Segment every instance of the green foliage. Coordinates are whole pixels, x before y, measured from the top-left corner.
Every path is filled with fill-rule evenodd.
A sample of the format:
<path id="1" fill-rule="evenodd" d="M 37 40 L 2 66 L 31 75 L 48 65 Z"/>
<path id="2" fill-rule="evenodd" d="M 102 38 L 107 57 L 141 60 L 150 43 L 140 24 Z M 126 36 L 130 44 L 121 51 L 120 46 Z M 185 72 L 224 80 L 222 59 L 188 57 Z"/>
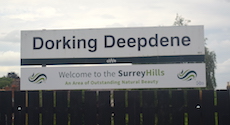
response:
<path id="1" fill-rule="evenodd" d="M 11 78 L 3 77 L 1 78 L 0 79 L 0 89 L 5 88 L 3 87 L 9 86 L 12 82 L 13 79 Z"/>
<path id="2" fill-rule="evenodd" d="M 207 88 L 210 89 L 214 89 L 216 86 L 215 72 L 216 66 L 216 55 L 214 51 L 209 51 L 209 50 L 206 46 L 205 49 L 205 56 L 206 72 L 206 76 Z"/>
<path id="3" fill-rule="evenodd" d="M 14 72 L 10 72 L 8 73 L 7 74 L 7 75 L 0 78 L 0 89 L 4 89 L 3 88 L 11 85 L 13 81 L 13 79 L 17 79 L 20 77 Z"/>
<path id="4" fill-rule="evenodd" d="M 176 26 L 187 26 L 189 22 L 190 24 L 191 20 L 187 20 L 185 19 L 181 16 L 179 16 L 178 13 L 176 17 L 173 25 Z"/>

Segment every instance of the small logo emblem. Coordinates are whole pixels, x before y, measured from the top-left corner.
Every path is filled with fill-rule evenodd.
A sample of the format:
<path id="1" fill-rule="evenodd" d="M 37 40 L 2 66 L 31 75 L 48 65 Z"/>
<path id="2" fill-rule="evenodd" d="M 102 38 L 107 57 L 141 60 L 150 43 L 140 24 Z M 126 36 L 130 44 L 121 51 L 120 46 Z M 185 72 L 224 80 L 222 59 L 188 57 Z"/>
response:
<path id="1" fill-rule="evenodd" d="M 182 70 L 181 72 L 177 74 L 177 77 L 182 80 L 186 81 L 190 81 L 194 79 L 196 79 L 197 75 L 197 73 L 196 72 L 192 70 L 188 70 L 184 71 Z"/>
<path id="2" fill-rule="evenodd" d="M 39 73 L 34 74 L 34 72 L 28 79 L 30 82 L 38 84 L 44 83 L 47 79 L 47 76 L 45 74 Z"/>

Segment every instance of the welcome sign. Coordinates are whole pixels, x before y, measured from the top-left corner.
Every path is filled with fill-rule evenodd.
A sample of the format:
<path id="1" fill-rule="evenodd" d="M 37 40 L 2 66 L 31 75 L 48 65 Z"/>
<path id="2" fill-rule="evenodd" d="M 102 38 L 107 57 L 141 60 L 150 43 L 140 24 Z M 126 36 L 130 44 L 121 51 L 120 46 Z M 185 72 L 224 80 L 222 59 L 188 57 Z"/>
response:
<path id="1" fill-rule="evenodd" d="M 80 89 L 117 89 L 153 88 L 173 88 L 196 87 L 206 87 L 205 70 L 205 63 L 195 63 L 193 64 L 159 64 L 151 65 L 153 64 L 145 65 L 116 66 L 95 66 L 73 67 L 54 67 L 32 68 L 22 68 L 21 79 L 21 90 L 57 90 Z"/>
<path id="2" fill-rule="evenodd" d="M 39 61 L 43 60 L 43 63 L 50 61 L 54 62 L 58 60 L 61 62 L 67 59 L 73 62 L 77 60 L 71 60 L 72 59 L 82 58 L 82 60 L 87 59 L 98 59 L 103 58 L 107 59 L 121 57 L 125 58 L 128 57 L 145 57 L 164 56 L 193 55 L 204 55 L 204 31 L 203 26 L 185 26 L 181 27 L 175 26 L 169 27 L 150 27 L 128 28 L 116 28 L 94 29 L 51 30 L 43 30 L 21 31 L 21 54 L 22 64 L 27 64 L 26 61 L 31 60 Z M 93 60 L 88 60 L 88 63 L 92 63 Z"/>

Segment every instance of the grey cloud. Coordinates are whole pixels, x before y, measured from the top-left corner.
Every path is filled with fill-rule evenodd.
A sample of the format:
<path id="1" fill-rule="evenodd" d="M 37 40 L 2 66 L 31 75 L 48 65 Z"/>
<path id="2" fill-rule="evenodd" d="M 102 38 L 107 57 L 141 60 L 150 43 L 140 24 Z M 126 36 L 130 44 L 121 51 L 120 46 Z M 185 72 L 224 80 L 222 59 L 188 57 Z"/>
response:
<path id="1" fill-rule="evenodd" d="M 0 52 L 0 58 L 1 58 L 0 62 L 0 66 L 15 66 L 20 64 L 20 53 L 19 52 L 11 51 L 7 51 L 5 52 Z"/>
<path id="2" fill-rule="evenodd" d="M 130 22 L 128 25 L 128 27 L 139 27 L 144 25 L 142 23 L 134 22 Z"/>
<path id="3" fill-rule="evenodd" d="M 0 61 L 0 66 L 19 66 L 20 65 L 20 61 L 18 60 L 16 61 Z"/>
<path id="4" fill-rule="evenodd" d="M 16 43 L 20 42 L 20 31 L 19 30 L 16 30 L 12 31 L 8 33 L 4 36 L 1 38 L 0 39 L 2 41 L 11 42 L 15 43 L 16 41 Z"/>
<path id="5" fill-rule="evenodd" d="M 101 16 L 102 18 L 107 19 L 115 19 L 115 17 L 113 15 L 105 14 Z"/>
<path id="6" fill-rule="evenodd" d="M 125 26 L 119 23 L 114 23 L 110 25 L 106 25 L 106 27 L 109 27 L 107 28 L 112 27 L 123 27 Z"/>

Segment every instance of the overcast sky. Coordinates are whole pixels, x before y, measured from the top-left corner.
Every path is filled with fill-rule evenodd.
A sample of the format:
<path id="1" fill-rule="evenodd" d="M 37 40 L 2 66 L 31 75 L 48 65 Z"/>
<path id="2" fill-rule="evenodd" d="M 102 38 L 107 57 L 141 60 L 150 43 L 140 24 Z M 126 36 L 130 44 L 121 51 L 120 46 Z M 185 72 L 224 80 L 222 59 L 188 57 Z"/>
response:
<path id="1" fill-rule="evenodd" d="M 189 0 L 191 1 L 179 0 L 102 0 L 28 0 L 1 0 L 0 3 L 0 77 L 6 75 L 8 72 L 13 71 L 20 75 L 20 30 L 61 29 L 71 29 L 94 28 L 121 27 L 172 26 L 177 13 L 186 19 L 192 20 L 188 25 L 204 25 L 205 31 L 205 37 L 208 38 L 206 45 L 211 51 L 215 51 L 217 58 L 217 68 L 216 73 L 217 89 L 225 89 L 228 81 L 230 81 L 230 0 Z"/>

